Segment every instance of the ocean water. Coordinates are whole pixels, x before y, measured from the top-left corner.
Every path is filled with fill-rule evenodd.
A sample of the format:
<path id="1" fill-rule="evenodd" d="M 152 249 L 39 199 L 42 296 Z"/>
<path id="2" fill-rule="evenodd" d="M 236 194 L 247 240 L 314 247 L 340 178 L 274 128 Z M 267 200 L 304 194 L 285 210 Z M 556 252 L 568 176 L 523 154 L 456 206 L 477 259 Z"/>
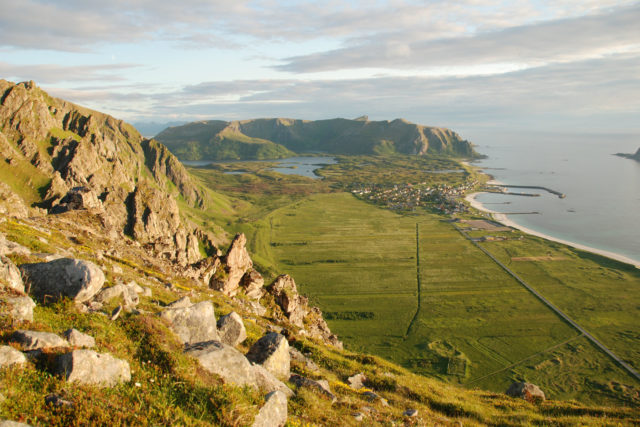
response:
<path id="1" fill-rule="evenodd" d="M 623 255 L 640 262 L 640 163 L 613 155 L 618 152 L 633 153 L 640 147 L 640 135 L 603 135 L 516 133 L 469 132 L 468 136 L 477 146 L 477 151 L 489 157 L 474 163 L 503 184 L 543 186 L 566 194 L 566 198 L 561 199 L 542 190 L 522 189 L 513 188 L 509 191 L 541 194 L 540 197 L 531 197 L 490 194 L 481 194 L 476 197 L 486 208 L 500 212 L 540 212 L 538 214 L 508 215 L 509 219 L 521 226 L 558 238 Z"/>

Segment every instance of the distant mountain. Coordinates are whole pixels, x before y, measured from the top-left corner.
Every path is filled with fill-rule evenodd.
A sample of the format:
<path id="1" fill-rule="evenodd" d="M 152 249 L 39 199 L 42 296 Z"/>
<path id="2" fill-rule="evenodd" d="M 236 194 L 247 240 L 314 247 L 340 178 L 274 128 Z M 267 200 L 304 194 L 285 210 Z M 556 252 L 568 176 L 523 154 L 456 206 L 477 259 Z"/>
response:
<path id="1" fill-rule="evenodd" d="M 640 149 L 639 147 L 635 154 L 619 153 L 615 154 L 618 156 L 623 157 L 634 160 L 640 162 Z"/>
<path id="2" fill-rule="evenodd" d="M 132 123 L 139 133 L 145 137 L 149 138 L 159 133 L 165 129 L 172 126 L 179 126 L 188 123 L 187 121 L 173 121 L 169 122 L 162 123 L 154 122 L 136 122 Z"/>
<path id="3" fill-rule="evenodd" d="M 166 129 L 154 137 L 164 144 L 179 158 L 183 160 L 263 159 L 287 157 L 299 153 L 320 152 L 334 154 L 385 154 L 398 153 L 420 155 L 429 153 L 446 154 L 459 157 L 474 157 L 478 156 L 470 142 L 461 138 L 458 134 L 448 129 L 419 125 L 400 119 L 389 121 L 370 121 L 364 116 L 355 120 L 337 119 L 312 121 L 277 118 L 226 122 L 226 121 L 200 121 Z"/>

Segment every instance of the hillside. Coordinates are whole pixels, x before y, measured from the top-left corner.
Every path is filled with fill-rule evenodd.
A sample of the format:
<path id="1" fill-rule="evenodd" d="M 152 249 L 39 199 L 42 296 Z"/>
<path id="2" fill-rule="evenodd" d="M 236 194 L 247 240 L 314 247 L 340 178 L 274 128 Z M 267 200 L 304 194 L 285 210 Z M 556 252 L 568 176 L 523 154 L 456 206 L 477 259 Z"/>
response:
<path id="1" fill-rule="evenodd" d="M 342 349 L 342 343 L 329 329 L 320 310 L 299 294 L 294 278 L 283 274 L 269 281 L 255 267 L 243 233 L 216 249 L 208 234 L 185 219 L 186 210 L 205 212 L 215 205 L 170 152 L 156 141 L 142 138 L 131 126 L 114 118 L 49 96 L 31 82 L 18 84 L 0 81 L 0 287 L 0 425 L 7 419 L 31 425 L 221 425 L 238 426 L 363 425 L 631 425 L 640 422 L 638 408 L 590 406 L 574 402 L 545 400 L 533 386 L 513 386 L 512 395 L 465 389 L 417 375 L 380 358 Z"/>
<path id="2" fill-rule="evenodd" d="M 155 137 L 181 159 L 186 160 L 259 159 L 280 158 L 290 156 L 296 153 L 320 152 L 334 154 L 386 154 L 397 153 L 417 155 L 434 154 L 442 154 L 464 157 L 473 157 L 478 155 L 469 141 L 464 140 L 456 133 L 448 129 L 425 126 L 411 123 L 401 119 L 390 121 L 370 121 L 365 118 L 355 120 L 337 119 L 311 121 L 275 118 L 227 122 L 221 121 L 196 122 L 166 129 Z"/>

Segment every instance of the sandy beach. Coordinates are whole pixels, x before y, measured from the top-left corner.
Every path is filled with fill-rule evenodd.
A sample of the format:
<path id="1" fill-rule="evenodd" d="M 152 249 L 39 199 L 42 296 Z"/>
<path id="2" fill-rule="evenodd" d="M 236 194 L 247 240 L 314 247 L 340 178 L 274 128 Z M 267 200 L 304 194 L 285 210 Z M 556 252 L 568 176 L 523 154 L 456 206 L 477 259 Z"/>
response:
<path id="1" fill-rule="evenodd" d="M 499 222 L 504 225 L 517 229 L 525 233 L 563 244 L 582 250 L 590 252 L 610 258 L 615 260 L 633 265 L 637 268 L 640 268 L 640 262 L 637 261 L 623 255 L 608 251 L 595 248 L 569 241 L 561 239 L 542 233 L 530 229 L 519 225 L 510 220 L 506 215 L 488 209 L 474 198 L 477 195 L 482 193 L 480 192 L 468 194 L 464 199 L 469 202 L 471 206 L 483 212 L 490 213 L 495 221 Z M 487 182 L 491 184 L 501 184 L 498 182 L 494 180 Z"/>

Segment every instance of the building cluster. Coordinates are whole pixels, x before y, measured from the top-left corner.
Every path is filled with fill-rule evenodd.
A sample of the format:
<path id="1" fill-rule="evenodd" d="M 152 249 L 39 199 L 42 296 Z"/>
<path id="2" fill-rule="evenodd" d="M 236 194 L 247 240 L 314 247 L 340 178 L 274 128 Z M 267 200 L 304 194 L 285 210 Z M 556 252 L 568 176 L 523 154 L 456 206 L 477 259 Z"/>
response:
<path id="1" fill-rule="evenodd" d="M 430 186 L 426 183 L 386 185 L 380 184 L 359 184 L 350 191 L 357 197 L 369 201 L 393 210 L 406 211 L 412 211 L 419 207 L 429 208 L 445 214 L 450 214 L 466 212 L 469 208 L 461 201 L 465 193 L 478 183 L 474 180 L 457 186 L 443 185 Z"/>

